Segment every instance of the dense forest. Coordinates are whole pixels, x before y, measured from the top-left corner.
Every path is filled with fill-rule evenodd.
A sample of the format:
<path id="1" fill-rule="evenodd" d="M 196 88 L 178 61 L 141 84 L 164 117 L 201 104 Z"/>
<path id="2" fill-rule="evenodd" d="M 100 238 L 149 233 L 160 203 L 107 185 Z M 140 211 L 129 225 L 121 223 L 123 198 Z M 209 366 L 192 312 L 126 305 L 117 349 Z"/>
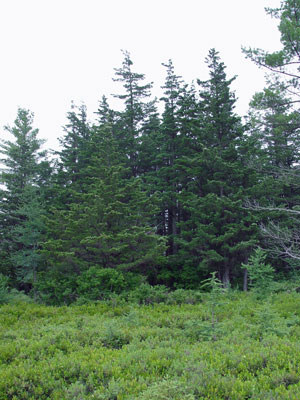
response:
<path id="1" fill-rule="evenodd" d="M 123 51 L 123 64 L 115 70 L 114 81 L 122 82 L 123 91 L 114 96 L 122 101 L 123 109 L 117 111 L 111 108 L 106 97 L 102 96 L 93 124 L 88 120 L 86 107 L 73 105 L 67 115 L 68 121 L 60 139 L 60 149 L 53 154 L 43 150 L 43 141 L 38 138 L 38 129 L 34 129 L 33 113 L 20 107 L 14 125 L 5 127 L 1 144 L 2 157 L 0 211 L 0 284 L 22 291 L 47 304 L 69 304 L 81 298 L 97 300 L 135 288 L 141 284 L 164 285 L 171 289 L 198 289 L 210 275 L 221 281 L 223 286 L 247 290 L 249 284 L 257 279 L 257 270 L 265 277 L 273 275 L 275 280 L 295 279 L 300 265 L 299 234 L 300 194 L 299 176 L 300 116 L 299 110 L 300 78 L 300 1 L 284 0 L 280 9 L 267 9 L 268 14 L 279 20 L 282 48 L 272 54 L 259 49 L 242 49 L 246 57 L 268 72 L 265 90 L 253 96 L 247 117 L 242 119 L 235 111 L 236 96 L 231 87 L 235 77 L 227 77 L 226 68 L 217 50 L 211 49 L 206 59 L 210 79 L 189 85 L 178 74 L 171 60 L 163 66 L 165 73 L 164 93 L 161 99 L 153 99 L 151 93 L 152 83 L 148 83 L 143 73 L 136 72 L 129 52 Z"/>

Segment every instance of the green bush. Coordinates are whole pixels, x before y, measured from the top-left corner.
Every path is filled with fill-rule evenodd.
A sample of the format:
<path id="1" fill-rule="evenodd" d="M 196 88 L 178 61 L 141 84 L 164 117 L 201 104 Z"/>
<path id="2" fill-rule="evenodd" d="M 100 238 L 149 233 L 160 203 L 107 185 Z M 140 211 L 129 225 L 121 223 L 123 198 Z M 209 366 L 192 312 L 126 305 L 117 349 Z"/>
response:
<path id="1" fill-rule="evenodd" d="M 163 380 L 159 382 L 152 385 L 145 391 L 139 396 L 137 400 L 160 400 L 164 399 L 173 400 L 196 400 L 196 398 L 193 394 L 189 393 L 190 391 L 187 386 L 184 386 L 183 383 L 178 380 Z"/>
<path id="2" fill-rule="evenodd" d="M 111 293 L 121 293 L 126 287 L 126 283 L 123 275 L 121 272 L 111 268 L 101 268 L 93 266 L 83 273 L 77 278 L 77 293 L 84 298 L 92 301 L 99 300 L 107 299 Z"/>
<path id="3" fill-rule="evenodd" d="M 142 283 L 140 286 L 128 293 L 128 301 L 135 302 L 139 304 L 146 304 L 163 303 L 167 301 L 169 292 L 166 286 L 162 285 L 151 286 L 147 283 Z"/>
<path id="4" fill-rule="evenodd" d="M 197 304 L 202 301 L 202 293 L 199 291 L 192 290 L 176 289 L 177 290 L 171 292 L 168 294 L 167 303 L 170 304 Z"/>
<path id="5" fill-rule="evenodd" d="M 26 295 L 22 292 L 15 289 L 13 289 L 9 290 L 8 286 L 9 278 L 0 273 L 0 304 L 5 304 L 10 303 L 14 304 L 21 303 L 32 303 L 33 301 L 30 297 Z"/>
<path id="6" fill-rule="evenodd" d="M 52 276 L 48 273 L 39 273 L 35 284 L 35 288 L 37 292 L 37 295 L 40 301 L 45 304 L 58 306 L 59 305 L 67 305 L 71 304 L 78 298 L 77 291 L 76 274 L 70 275 L 56 273 Z"/>

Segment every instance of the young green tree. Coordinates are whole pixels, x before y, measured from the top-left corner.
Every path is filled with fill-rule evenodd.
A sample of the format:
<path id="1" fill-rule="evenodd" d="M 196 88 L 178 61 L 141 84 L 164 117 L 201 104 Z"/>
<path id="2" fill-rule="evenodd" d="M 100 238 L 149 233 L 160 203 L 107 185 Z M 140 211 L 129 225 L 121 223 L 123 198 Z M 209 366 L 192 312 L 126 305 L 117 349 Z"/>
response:
<path id="1" fill-rule="evenodd" d="M 178 212 L 178 185 L 179 185 L 177 172 L 175 164 L 181 154 L 182 148 L 182 139 L 179 133 L 179 127 L 177 115 L 179 107 L 178 105 L 179 97 L 183 90 L 183 83 L 179 76 L 175 74 L 173 63 L 170 59 L 168 64 L 163 64 L 167 70 L 166 82 L 162 88 L 165 90 L 162 99 L 165 103 L 161 126 L 161 146 L 159 155 L 160 161 L 160 168 L 158 173 L 160 189 L 162 194 L 164 208 L 161 214 L 163 218 L 162 225 L 165 232 L 164 234 L 168 236 L 168 255 L 172 255 L 177 253 L 177 246 L 174 240 L 177 234 Z"/>

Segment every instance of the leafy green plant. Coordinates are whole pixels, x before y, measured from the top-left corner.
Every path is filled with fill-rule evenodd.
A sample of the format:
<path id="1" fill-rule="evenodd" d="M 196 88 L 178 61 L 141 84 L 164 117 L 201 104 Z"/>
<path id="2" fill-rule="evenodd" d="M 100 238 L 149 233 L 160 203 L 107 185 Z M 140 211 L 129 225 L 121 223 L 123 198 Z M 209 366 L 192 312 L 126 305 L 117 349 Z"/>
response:
<path id="1" fill-rule="evenodd" d="M 298 350 L 300 337 L 299 310 L 299 294 L 295 292 L 287 293 L 276 293 L 266 299 L 239 292 L 233 296 L 227 295 L 213 273 L 206 289 L 213 289 L 213 293 L 202 293 L 202 302 L 198 304 L 156 304 L 144 305 L 120 303 L 113 308 L 108 300 L 79 306 L 51 307 L 35 304 L 2 304 L 0 311 L 0 399 L 45 400 L 71 399 L 78 400 L 180 400 L 211 399 L 215 400 L 232 399 L 240 400 L 253 399 L 300 399 L 299 373 L 300 355 Z M 214 333 L 217 341 L 212 340 L 211 307 L 215 305 L 215 320 Z"/>
<path id="2" fill-rule="evenodd" d="M 138 287 L 134 290 L 129 293 L 128 299 L 131 301 L 136 302 L 139 304 L 147 304 L 162 303 L 167 301 L 168 295 L 168 290 L 166 286 L 162 285 L 160 285 L 152 286 L 147 283 L 143 283 Z"/>
<path id="3" fill-rule="evenodd" d="M 130 337 L 129 333 L 121 329 L 119 325 L 114 321 L 110 321 L 112 322 L 107 323 L 103 331 L 101 336 L 101 340 L 104 346 L 110 348 L 114 349 L 118 349 L 122 348 L 123 345 L 130 343 L 131 338 Z"/>
<path id="4" fill-rule="evenodd" d="M 124 276 L 121 272 L 111 268 L 101 268 L 93 266 L 83 273 L 77 280 L 78 288 L 77 290 L 80 295 L 89 300 L 97 300 L 104 299 L 109 297 L 111 293 L 120 293 L 126 287 L 125 282 Z"/>
<path id="5" fill-rule="evenodd" d="M 176 290 L 169 293 L 168 296 L 167 303 L 170 304 L 196 304 L 201 302 L 203 297 L 201 292 L 200 291 L 190 290 L 180 289 L 176 289 Z"/>
<path id="6" fill-rule="evenodd" d="M 143 394 L 137 398 L 140 400 L 159 400 L 163 399 L 174 400 L 194 400 L 195 398 L 193 394 L 189 392 L 188 387 L 183 385 L 183 383 L 178 380 L 167 380 L 165 379 L 160 382 L 158 382 L 152 385 L 146 390 L 142 393 Z"/>

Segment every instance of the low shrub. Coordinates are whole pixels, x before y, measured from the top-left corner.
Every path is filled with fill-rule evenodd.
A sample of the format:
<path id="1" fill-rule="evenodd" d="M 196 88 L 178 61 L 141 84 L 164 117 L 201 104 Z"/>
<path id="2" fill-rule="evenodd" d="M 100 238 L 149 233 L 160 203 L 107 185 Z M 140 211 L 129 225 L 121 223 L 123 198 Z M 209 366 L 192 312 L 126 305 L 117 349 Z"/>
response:
<path id="1" fill-rule="evenodd" d="M 139 297 L 135 303 L 126 303 L 120 294 L 114 299 L 78 306 L 52 307 L 28 303 L 2 304 L 0 308 L 0 400 L 58 400 L 62 399 L 87 400 L 180 400 L 220 400 L 273 399 L 280 400 L 300 398 L 299 364 L 300 316 L 299 306 L 300 294 L 295 292 L 274 294 L 268 298 L 258 298 L 250 292 L 231 295 L 225 293 L 210 301 L 210 293 L 203 293 L 199 304 L 185 304 L 184 294 L 180 291 L 180 304 L 167 304 L 169 295 L 162 286 L 163 296 L 152 297 L 148 305 L 143 304 L 144 297 Z M 212 305 L 213 300 L 215 325 L 213 331 L 211 317 Z M 153 299 L 159 301 L 163 298 L 165 303 L 155 303 Z M 148 297 L 148 288 L 142 288 Z"/>
<path id="2" fill-rule="evenodd" d="M 139 304 L 146 304 L 163 303 L 167 301 L 169 291 L 167 287 L 163 285 L 152 286 L 147 283 L 142 283 L 140 286 L 130 292 L 127 297 L 130 302 L 135 302 Z"/>

